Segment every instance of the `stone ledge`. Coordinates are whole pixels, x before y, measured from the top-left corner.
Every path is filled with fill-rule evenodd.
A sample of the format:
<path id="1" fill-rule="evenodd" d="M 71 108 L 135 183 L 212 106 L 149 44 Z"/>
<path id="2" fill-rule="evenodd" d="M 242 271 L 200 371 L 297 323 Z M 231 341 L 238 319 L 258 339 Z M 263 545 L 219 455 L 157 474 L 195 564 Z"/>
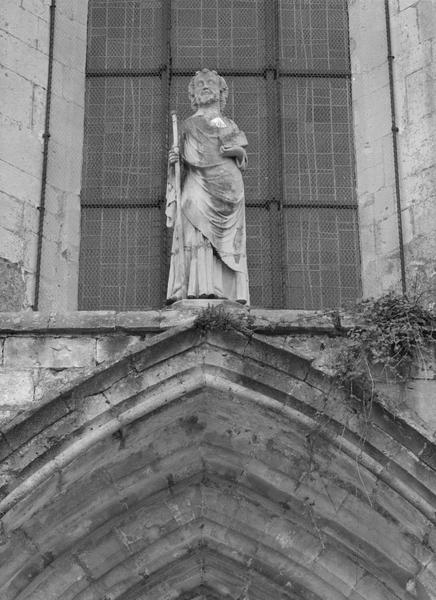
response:
<path id="1" fill-rule="evenodd" d="M 291 310 L 280 310 L 256 308 L 249 309 L 235 303 L 214 301 L 181 301 L 169 307 L 158 310 L 133 311 L 129 312 L 103 311 L 79 311 L 60 313 L 45 313 L 29 311 L 17 312 L 0 312 L 0 335 L 9 334 L 43 333 L 60 334 L 88 334 L 92 332 L 105 333 L 113 332 L 140 333 L 160 332 L 176 326 L 187 325 L 194 321 L 199 312 L 209 305 L 213 306 L 221 304 L 230 312 L 249 315 L 254 318 L 253 328 L 256 332 L 270 334 L 307 333 L 333 335 L 343 335 L 345 331 L 353 325 L 352 320 L 345 314 L 334 313 L 335 318 L 327 313 L 319 311 Z"/>

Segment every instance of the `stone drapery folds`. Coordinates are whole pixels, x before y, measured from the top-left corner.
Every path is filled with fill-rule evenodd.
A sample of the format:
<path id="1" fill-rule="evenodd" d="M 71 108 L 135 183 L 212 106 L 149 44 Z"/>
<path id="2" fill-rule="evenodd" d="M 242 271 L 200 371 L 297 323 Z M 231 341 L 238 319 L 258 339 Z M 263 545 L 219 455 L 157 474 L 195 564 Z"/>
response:
<path id="1" fill-rule="evenodd" d="M 167 224 L 174 229 L 167 297 L 169 303 L 184 298 L 226 298 L 248 304 L 249 300 L 246 247 L 244 188 L 241 172 L 246 167 L 247 159 L 246 151 L 247 139 L 234 122 L 221 114 L 224 102 L 223 91 L 227 89 L 224 79 L 215 72 L 204 69 L 196 74 L 190 85 L 193 105 L 198 111 L 183 123 L 180 139 L 176 141 L 170 156 L 167 202 Z M 184 169 L 184 176 L 181 182 L 173 166 L 181 156 Z M 178 142 L 182 151 L 179 155 Z"/>

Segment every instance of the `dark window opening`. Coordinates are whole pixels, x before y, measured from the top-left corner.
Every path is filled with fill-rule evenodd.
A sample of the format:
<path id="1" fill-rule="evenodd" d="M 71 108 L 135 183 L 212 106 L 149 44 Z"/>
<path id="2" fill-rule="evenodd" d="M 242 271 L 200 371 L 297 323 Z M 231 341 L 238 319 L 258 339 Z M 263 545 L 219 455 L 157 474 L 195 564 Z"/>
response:
<path id="1" fill-rule="evenodd" d="M 79 294 L 80 310 L 140 310 L 164 305 L 171 231 L 166 230 L 164 216 L 167 156 L 169 144 L 169 110 L 176 109 L 181 120 L 191 115 L 187 89 L 190 78 L 203 67 L 217 70 L 226 79 L 230 92 L 225 112 L 247 134 L 249 166 L 244 176 L 247 220 L 247 249 L 252 305 L 273 308 L 319 309 L 343 305 L 361 295 L 357 210 L 354 177 L 347 1 L 341 0 L 90 0 L 89 7 L 84 167 L 82 197 L 82 231 Z"/>

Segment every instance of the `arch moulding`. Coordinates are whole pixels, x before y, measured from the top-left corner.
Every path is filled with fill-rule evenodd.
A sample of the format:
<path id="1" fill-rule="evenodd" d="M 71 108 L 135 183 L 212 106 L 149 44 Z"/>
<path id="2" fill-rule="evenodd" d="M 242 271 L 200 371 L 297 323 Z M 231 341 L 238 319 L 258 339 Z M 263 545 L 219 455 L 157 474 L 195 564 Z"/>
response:
<path id="1" fill-rule="evenodd" d="M 426 436 L 375 403 L 369 419 L 362 416 L 357 398 L 353 404 L 339 387 L 305 356 L 260 334 L 248 337 L 236 331 L 202 331 L 187 324 L 156 335 L 129 350 L 123 358 L 92 368 L 3 431 L 1 455 L 1 495 L 0 596 L 6 600 L 112 600 L 222 598 L 230 599 L 355 600 L 433 599 L 436 587 L 435 538 L 436 483 L 433 446 Z"/>

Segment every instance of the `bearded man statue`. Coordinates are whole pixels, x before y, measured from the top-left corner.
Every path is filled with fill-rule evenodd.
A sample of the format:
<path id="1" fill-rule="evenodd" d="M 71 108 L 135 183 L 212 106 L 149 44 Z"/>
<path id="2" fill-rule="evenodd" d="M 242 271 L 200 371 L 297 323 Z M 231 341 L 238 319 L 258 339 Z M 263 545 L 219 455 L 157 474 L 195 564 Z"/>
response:
<path id="1" fill-rule="evenodd" d="M 249 292 L 247 267 L 244 189 L 241 171 L 247 167 L 246 136 L 232 120 L 222 115 L 228 94 L 228 88 L 224 79 L 214 71 L 203 69 L 194 76 L 189 85 L 189 94 L 192 107 L 196 112 L 182 123 L 179 142 L 169 152 L 169 175 L 167 189 L 167 226 L 174 228 L 167 296 L 167 304 L 185 298 L 225 298 L 249 305 Z M 175 195 L 174 167 L 180 159 L 182 174 L 179 193 Z"/>

